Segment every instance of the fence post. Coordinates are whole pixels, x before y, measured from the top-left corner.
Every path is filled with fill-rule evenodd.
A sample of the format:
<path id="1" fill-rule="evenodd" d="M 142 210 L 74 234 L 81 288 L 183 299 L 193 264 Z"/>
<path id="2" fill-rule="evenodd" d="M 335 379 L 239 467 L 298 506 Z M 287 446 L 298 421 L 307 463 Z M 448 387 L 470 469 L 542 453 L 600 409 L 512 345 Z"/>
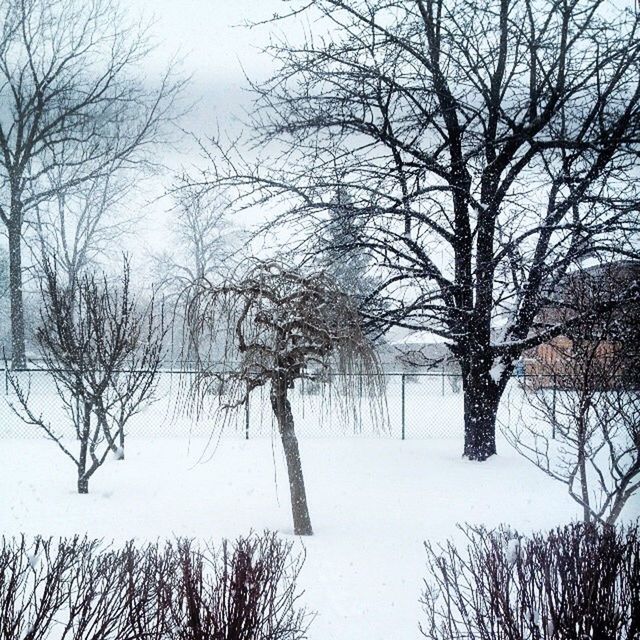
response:
<path id="1" fill-rule="evenodd" d="M 403 372 L 401 375 L 401 439 L 405 440 L 406 414 L 406 405 L 405 396 L 406 398 L 405 389 L 405 375 Z"/>
<path id="2" fill-rule="evenodd" d="M 250 418 L 249 396 L 248 394 L 245 403 L 245 439 L 249 441 Z"/>
<path id="3" fill-rule="evenodd" d="M 554 370 L 553 377 L 552 404 L 552 413 L 553 417 L 552 424 L 552 439 L 555 439 L 556 433 L 556 399 L 557 379 L 557 375 Z"/>
<path id="4" fill-rule="evenodd" d="M 358 393 L 359 412 L 358 410 L 358 425 L 359 433 L 362 433 L 363 420 L 362 422 L 362 410 L 363 388 L 363 375 L 362 373 L 358 375 L 359 386 Z"/>
<path id="5" fill-rule="evenodd" d="M 441 376 L 441 380 L 442 384 L 441 385 L 442 389 L 441 389 L 443 398 L 445 395 L 445 371 L 444 364 L 442 369 Z"/>
<path id="6" fill-rule="evenodd" d="M 8 373 L 6 365 L 5 366 L 4 373 L 4 377 L 5 395 L 9 395 L 9 390 Z"/>

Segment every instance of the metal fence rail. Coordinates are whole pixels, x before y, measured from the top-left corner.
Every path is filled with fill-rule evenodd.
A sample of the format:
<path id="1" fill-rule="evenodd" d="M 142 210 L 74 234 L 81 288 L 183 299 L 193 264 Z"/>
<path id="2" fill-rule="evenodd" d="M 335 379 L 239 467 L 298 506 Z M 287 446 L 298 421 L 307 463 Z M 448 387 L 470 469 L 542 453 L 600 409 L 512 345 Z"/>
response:
<path id="1" fill-rule="evenodd" d="M 395 438 L 401 439 L 463 437 L 463 401 L 461 376 L 452 372 L 384 373 L 382 398 L 368 397 L 365 391 L 355 394 L 355 398 L 343 397 L 338 386 L 301 381 L 289 392 L 297 431 L 300 437 L 341 436 Z M 267 388 L 257 389 L 246 406 L 230 414 L 223 413 L 217 400 L 214 396 L 199 416 L 189 415 L 187 392 L 192 372 L 163 371 L 159 376 L 154 402 L 130 421 L 127 435 L 145 437 L 171 437 L 208 436 L 220 430 L 227 436 L 246 438 L 271 436 L 274 431 L 274 421 Z M 28 388 L 30 407 L 35 414 L 40 415 L 60 433 L 73 438 L 73 426 L 60 400 L 50 373 L 40 368 L 17 372 L 1 371 L 3 392 L 0 398 L 0 437 L 43 437 L 39 429 L 20 420 L 10 405 L 17 407 L 16 395 L 9 380 L 10 375 L 17 379 L 23 388 Z M 523 386 L 515 381 L 507 390 L 509 413 L 523 404 Z"/>

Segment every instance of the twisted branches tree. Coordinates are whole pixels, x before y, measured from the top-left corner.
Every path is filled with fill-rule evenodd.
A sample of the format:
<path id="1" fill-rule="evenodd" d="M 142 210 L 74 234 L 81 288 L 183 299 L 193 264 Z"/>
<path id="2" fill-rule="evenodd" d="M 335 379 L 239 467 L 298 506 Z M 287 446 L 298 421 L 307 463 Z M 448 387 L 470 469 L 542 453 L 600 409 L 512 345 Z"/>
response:
<path id="1" fill-rule="evenodd" d="M 347 399 L 354 398 L 358 388 L 355 377 L 361 376 L 374 397 L 380 393 L 379 367 L 375 353 L 362 332 L 356 305 L 324 272 L 305 273 L 277 262 L 253 262 L 237 278 L 217 285 L 205 280 L 198 281 L 191 289 L 186 317 L 190 356 L 194 357 L 199 373 L 194 385 L 197 403 L 201 410 L 205 399 L 213 392 L 219 394 L 223 408 L 227 412 L 246 403 L 252 391 L 263 386 L 269 387 L 271 405 L 286 458 L 295 534 L 312 535 L 312 529 L 292 408 L 287 393 L 301 379 L 319 380 L 328 370 L 336 373 Z"/>
<path id="2" fill-rule="evenodd" d="M 214 140 L 209 185 L 237 187 L 238 206 L 249 207 L 269 201 L 281 205 L 280 224 L 300 223 L 312 238 L 326 223 L 337 190 L 349 197 L 341 215 L 358 220 L 359 236 L 353 248 L 368 252 L 382 281 L 370 297 L 369 322 L 382 333 L 391 326 L 430 331 L 445 338 L 463 373 L 465 421 L 464 455 L 481 461 L 496 453 L 495 422 L 498 405 L 516 360 L 523 351 L 564 331 L 562 325 L 538 323 L 538 312 L 568 270 L 586 256 L 636 255 L 639 185 L 636 168 L 640 143 L 640 14 L 632 6 L 617 9 L 599 0 L 292 0 L 289 21 L 301 14 L 313 25 L 311 36 L 299 43 L 277 38 L 270 50 L 279 67 L 272 79 L 258 86 L 255 125 L 261 150 L 258 162 L 248 162 L 241 149 Z"/>

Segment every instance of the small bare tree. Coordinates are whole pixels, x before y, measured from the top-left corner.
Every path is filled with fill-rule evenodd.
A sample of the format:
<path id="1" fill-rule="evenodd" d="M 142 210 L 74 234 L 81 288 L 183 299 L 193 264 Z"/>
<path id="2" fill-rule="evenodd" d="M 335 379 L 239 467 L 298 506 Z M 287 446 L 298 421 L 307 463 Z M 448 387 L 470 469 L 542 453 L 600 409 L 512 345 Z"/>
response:
<path id="1" fill-rule="evenodd" d="M 521 420 L 504 432 L 517 450 L 551 477 L 566 484 L 571 497 L 581 505 L 585 522 L 598 521 L 613 524 L 630 498 L 640 487 L 640 392 L 637 379 L 640 350 L 637 344 L 625 341 L 635 324 L 640 306 L 634 283 L 627 278 L 624 282 L 615 278 L 610 267 L 596 272 L 579 272 L 567 281 L 561 307 L 555 310 L 567 324 L 584 315 L 585 310 L 600 303 L 602 311 L 597 322 L 579 323 L 564 336 L 546 345 L 546 361 L 540 362 L 540 372 L 527 386 L 527 397 L 537 416 L 538 420 Z M 607 305 L 607 300 L 625 300 L 623 305 Z"/>
<path id="2" fill-rule="evenodd" d="M 78 280 L 76 295 L 72 297 L 68 288 L 60 282 L 57 271 L 46 261 L 40 326 L 35 333 L 42 358 L 65 408 L 73 423 L 80 450 L 75 455 L 60 433 L 43 417 L 32 410 L 29 391 L 20 384 L 19 373 L 13 373 L 9 379 L 18 399 L 14 411 L 26 422 L 43 430 L 77 466 L 78 493 L 88 493 L 89 479 L 105 461 L 109 451 L 116 451 L 118 459 L 123 457 L 124 431 L 126 421 L 152 399 L 163 354 L 163 344 L 166 331 L 163 318 L 164 314 L 153 297 L 145 309 L 141 309 L 130 290 L 129 266 L 126 260 L 119 287 L 111 286 L 106 279 L 87 274 Z"/>
<path id="3" fill-rule="evenodd" d="M 195 381 L 196 406 L 202 411 L 203 402 L 212 389 L 219 393 L 225 413 L 246 403 L 254 389 L 267 385 L 286 459 L 295 534 L 312 535 L 312 528 L 307 503 L 301 461 L 288 392 L 299 379 L 319 380 L 330 370 L 338 372 L 348 398 L 353 398 L 356 392 L 355 375 L 362 375 L 373 396 L 380 387 L 378 359 L 363 333 L 355 304 L 325 272 L 304 274 L 300 270 L 277 263 L 252 261 L 248 269 L 235 279 L 216 285 L 206 280 L 198 281 L 192 289 L 187 310 L 187 325 L 190 349 L 200 374 Z M 216 351 L 219 347 L 218 335 L 223 337 L 222 355 Z"/>

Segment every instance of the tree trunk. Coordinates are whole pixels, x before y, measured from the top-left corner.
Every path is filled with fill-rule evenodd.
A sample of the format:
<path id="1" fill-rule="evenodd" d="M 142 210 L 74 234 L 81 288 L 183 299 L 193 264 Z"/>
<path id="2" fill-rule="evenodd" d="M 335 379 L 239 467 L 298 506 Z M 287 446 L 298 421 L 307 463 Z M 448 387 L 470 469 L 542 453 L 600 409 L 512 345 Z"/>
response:
<path id="1" fill-rule="evenodd" d="M 582 409 L 577 421 L 578 425 L 578 435 L 577 458 L 581 500 L 583 509 L 583 520 L 587 523 L 591 523 L 590 495 L 589 497 L 587 466 L 587 427 L 588 419 L 586 410 Z"/>
<path id="2" fill-rule="evenodd" d="M 277 376 L 272 382 L 270 397 L 273 411 L 276 417 L 287 464 L 294 529 L 295 535 L 312 535 L 313 531 L 309 514 L 300 456 L 297 438 L 295 434 L 293 417 L 290 403 L 287 397 L 287 383 L 283 376 Z"/>
<path id="3" fill-rule="evenodd" d="M 87 459 L 91 421 L 91 404 L 85 400 L 83 407 L 82 425 L 79 431 L 80 451 L 77 468 L 78 472 L 78 477 L 77 488 L 79 494 L 88 494 L 88 478 L 86 474 Z"/>
<path id="4" fill-rule="evenodd" d="M 103 409 L 97 409 L 96 413 L 104 435 L 109 447 L 113 453 L 116 460 L 124 460 L 124 432 L 122 428 L 118 429 L 119 437 L 119 447 L 116 443 L 115 438 L 111 433 L 106 414 Z"/>
<path id="5" fill-rule="evenodd" d="M 87 494 L 89 493 L 88 486 L 88 478 L 86 478 L 82 475 L 78 475 L 78 481 L 77 486 L 79 495 L 80 494 Z"/>
<path id="6" fill-rule="evenodd" d="M 489 365 L 484 363 L 474 363 L 467 368 L 463 366 L 465 438 L 464 439 L 464 456 L 470 460 L 483 461 L 496 454 L 496 420 L 498 407 L 504 386 L 492 379 Z"/>
<path id="7" fill-rule="evenodd" d="M 125 460 L 125 441 L 124 424 L 119 429 L 119 444 L 120 446 L 117 455 L 117 460 Z"/>
<path id="8" fill-rule="evenodd" d="M 21 224 L 12 221 L 8 226 L 9 248 L 9 275 L 11 318 L 11 325 L 12 369 L 22 369 L 26 367 L 25 341 L 22 273 L 21 254 Z"/>

